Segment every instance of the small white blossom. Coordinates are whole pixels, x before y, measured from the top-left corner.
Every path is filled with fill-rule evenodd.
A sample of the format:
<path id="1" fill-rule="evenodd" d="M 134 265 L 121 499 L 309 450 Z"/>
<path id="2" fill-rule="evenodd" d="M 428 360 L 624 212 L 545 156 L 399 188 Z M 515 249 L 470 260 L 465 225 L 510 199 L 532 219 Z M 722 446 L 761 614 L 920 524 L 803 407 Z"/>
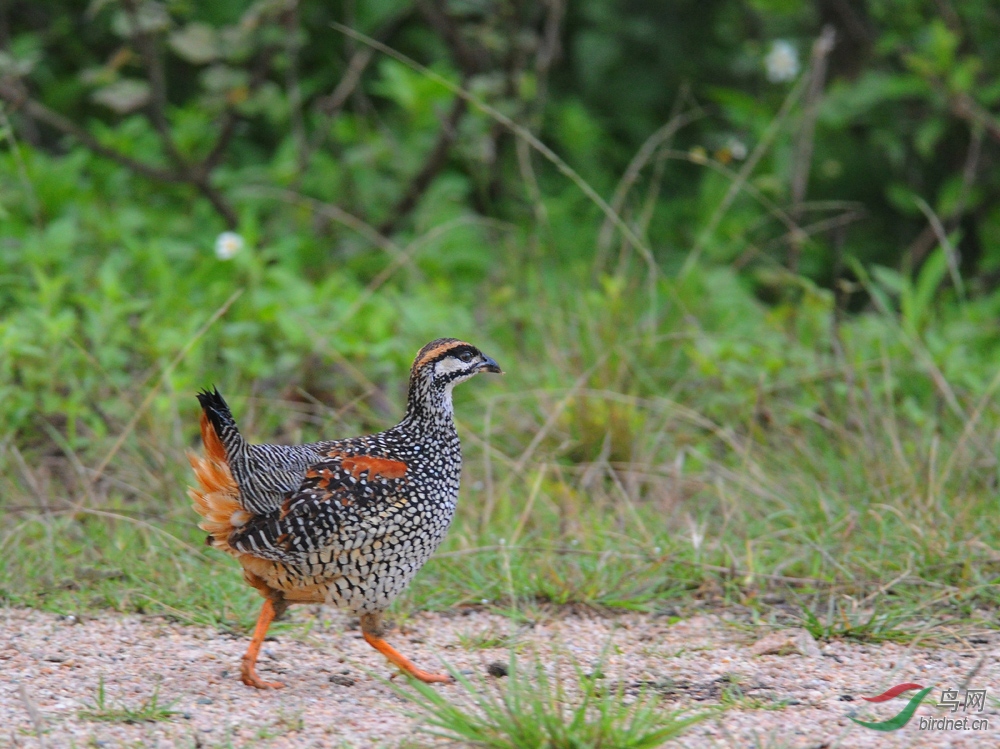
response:
<path id="1" fill-rule="evenodd" d="M 774 83 L 779 83 L 793 80 L 798 74 L 801 67 L 797 50 L 793 44 L 786 40 L 777 40 L 772 43 L 771 49 L 765 59 L 765 67 L 768 80 Z"/>
<path id="2" fill-rule="evenodd" d="M 747 146 L 741 141 L 734 138 L 728 144 L 728 149 L 731 155 L 734 160 L 741 161 L 747 157 L 748 153 Z"/>
<path id="3" fill-rule="evenodd" d="M 224 261 L 229 260 L 244 248 L 245 242 L 241 235 L 232 231 L 227 231 L 218 235 L 215 244 L 215 254 L 218 259 Z"/>

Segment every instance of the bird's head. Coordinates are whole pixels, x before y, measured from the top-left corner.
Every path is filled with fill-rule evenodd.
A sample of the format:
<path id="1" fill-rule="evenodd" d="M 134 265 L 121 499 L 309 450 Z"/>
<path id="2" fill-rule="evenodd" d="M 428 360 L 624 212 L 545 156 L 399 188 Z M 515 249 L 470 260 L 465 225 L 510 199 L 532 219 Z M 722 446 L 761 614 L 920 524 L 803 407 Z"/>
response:
<path id="1" fill-rule="evenodd" d="M 411 370 L 409 408 L 411 412 L 428 406 L 433 410 L 451 410 L 451 391 L 454 386 L 482 372 L 503 373 L 497 362 L 469 343 L 454 338 L 441 338 L 430 342 L 418 352 Z"/>
<path id="2" fill-rule="evenodd" d="M 482 353 L 478 348 L 466 342 L 450 338 L 442 338 L 430 342 L 419 351 L 412 366 L 411 377 L 422 380 L 430 384 L 436 389 L 446 389 L 481 372 L 503 373 L 496 361 Z"/>

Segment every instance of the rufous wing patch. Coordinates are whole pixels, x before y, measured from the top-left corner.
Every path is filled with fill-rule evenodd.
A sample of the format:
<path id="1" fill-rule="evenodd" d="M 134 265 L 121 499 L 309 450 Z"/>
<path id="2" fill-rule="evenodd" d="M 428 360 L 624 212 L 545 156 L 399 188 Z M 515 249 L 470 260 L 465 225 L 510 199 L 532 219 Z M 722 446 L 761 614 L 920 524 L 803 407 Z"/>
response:
<path id="1" fill-rule="evenodd" d="M 379 477 L 390 479 L 402 478 L 407 472 L 407 463 L 390 459 L 363 455 L 342 458 L 343 469 L 350 473 L 355 478 L 359 478 L 361 474 L 367 471 L 369 480 Z"/>

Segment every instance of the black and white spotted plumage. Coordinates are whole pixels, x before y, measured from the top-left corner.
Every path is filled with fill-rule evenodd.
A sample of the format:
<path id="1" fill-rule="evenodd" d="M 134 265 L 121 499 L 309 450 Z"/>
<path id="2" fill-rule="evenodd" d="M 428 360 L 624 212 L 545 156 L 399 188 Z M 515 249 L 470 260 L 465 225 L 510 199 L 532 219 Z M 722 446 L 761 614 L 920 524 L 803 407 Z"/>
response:
<path id="1" fill-rule="evenodd" d="M 295 446 L 250 445 L 242 438 L 224 400 L 216 391 L 200 393 L 198 398 L 225 450 L 226 460 L 239 491 L 237 501 L 243 510 L 224 545 L 232 554 L 270 563 L 244 561 L 244 567 L 273 591 L 280 591 L 287 601 L 325 601 L 358 613 L 383 611 L 404 588 L 443 540 L 455 512 L 461 469 L 461 447 L 453 419 L 452 392 L 454 385 L 483 371 L 500 372 L 498 364 L 471 345 L 454 339 L 437 339 L 421 349 L 412 367 L 406 415 L 390 430 L 367 436 Z"/>

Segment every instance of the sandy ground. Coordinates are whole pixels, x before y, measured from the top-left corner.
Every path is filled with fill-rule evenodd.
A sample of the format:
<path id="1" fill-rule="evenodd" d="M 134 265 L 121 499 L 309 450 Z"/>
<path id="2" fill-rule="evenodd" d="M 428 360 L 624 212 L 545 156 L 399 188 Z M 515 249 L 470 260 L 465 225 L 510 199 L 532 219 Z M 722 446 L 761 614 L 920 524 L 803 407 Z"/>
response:
<path id="1" fill-rule="evenodd" d="M 100 615 L 79 619 L 26 610 L 0 608 L 0 747 L 367 747 L 432 746 L 442 743 L 419 733 L 420 720 L 406 715 L 412 708 L 380 680 L 392 674 L 389 665 L 362 640 L 352 618 L 313 606 L 292 611 L 292 625 L 266 643 L 259 669 L 263 678 L 285 680 L 285 690 L 260 692 L 243 686 L 235 676 L 247 639 L 154 617 Z M 607 652 L 603 673 L 608 681 L 656 693 L 668 709 L 718 706 L 722 690 L 736 682 L 745 699 L 670 743 L 669 747 L 745 747 L 811 749 L 829 747 L 1000 747 L 1000 631 L 975 634 L 944 648 L 912 648 L 890 644 L 875 646 L 838 642 L 817 646 L 810 640 L 749 629 L 715 614 L 675 621 L 642 615 L 612 617 L 559 614 L 515 631 L 525 659 L 534 651 L 548 662 L 555 651 L 589 669 Z M 490 662 L 508 660 L 505 648 L 479 648 L 489 638 L 512 633 L 510 620 L 481 610 L 451 615 L 421 614 L 390 634 L 390 641 L 424 668 L 441 670 L 445 662 L 478 678 Z M 855 709 L 868 720 L 886 720 L 904 707 L 906 697 L 873 706 L 859 700 L 905 681 L 936 687 L 930 696 L 939 700 L 942 688 L 959 688 L 972 673 L 970 688 L 988 690 L 984 712 L 950 712 L 927 699 L 905 729 L 883 734 L 856 726 L 846 717 Z M 99 680 L 104 680 L 107 705 L 139 706 L 154 693 L 178 712 L 167 721 L 130 724 L 87 720 L 78 713 L 96 698 Z M 920 717 L 967 716 L 989 721 L 989 730 L 919 730 Z M 785 638 L 791 653 L 754 655 Z M 434 688 L 461 700 L 461 687 L 446 684 Z"/>

